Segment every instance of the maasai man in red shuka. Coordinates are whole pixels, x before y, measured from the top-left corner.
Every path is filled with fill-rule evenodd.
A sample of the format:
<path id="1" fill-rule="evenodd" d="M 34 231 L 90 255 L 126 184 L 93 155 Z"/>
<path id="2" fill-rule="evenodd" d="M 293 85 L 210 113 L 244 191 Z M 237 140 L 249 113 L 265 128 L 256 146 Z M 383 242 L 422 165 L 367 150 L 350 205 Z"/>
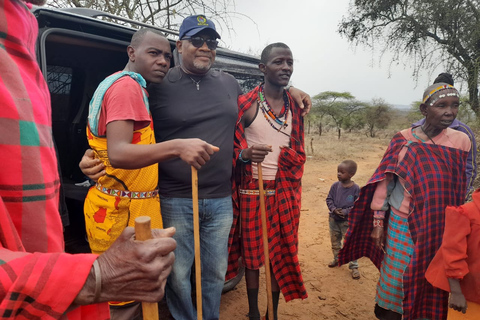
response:
<path id="1" fill-rule="evenodd" d="M 107 303 L 80 307 L 66 313 L 79 292 L 83 287 L 97 255 L 70 255 L 64 253 L 63 230 L 58 208 L 59 200 L 59 179 L 54 145 L 52 141 L 50 99 L 47 85 L 36 61 L 35 52 L 35 44 L 38 32 L 38 23 L 30 11 L 31 6 L 17 0 L 0 0 L 0 95 L 1 99 L 0 118 L 0 167 L 0 319 L 109 319 Z M 38 5 L 44 1 L 29 1 Z"/>
<path id="2" fill-rule="evenodd" d="M 394 136 L 379 166 L 366 186 L 362 188 L 359 198 L 349 216 L 349 227 L 344 246 L 339 255 L 339 263 L 344 264 L 364 256 L 368 256 L 380 270 L 380 277 L 377 288 L 375 314 L 378 319 L 388 320 L 392 319 L 405 320 L 427 319 L 438 320 L 446 318 L 448 293 L 431 285 L 425 278 L 425 272 L 430 262 L 441 245 L 445 220 L 445 208 L 449 205 L 461 205 L 465 196 L 465 171 L 466 159 L 471 146 L 468 136 L 461 132 L 448 128 L 457 115 L 459 104 L 459 93 L 453 86 L 445 83 L 438 83 L 426 88 L 420 109 L 426 120 L 423 125 L 403 130 Z"/>
<path id="3" fill-rule="evenodd" d="M 290 49 L 284 43 L 276 43 L 268 46 L 263 50 L 259 66 L 265 77 L 265 83 L 246 94 L 239 97 L 239 112 L 235 140 L 233 201 L 234 199 L 234 221 L 229 240 L 230 248 L 228 279 L 234 276 L 238 266 L 238 258 L 241 253 L 246 270 L 246 278 L 250 320 L 260 319 L 258 305 L 259 269 L 264 263 L 264 258 L 258 184 L 258 163 L 262 164 L 266 203 L 269 255 L 272 272 L 272 288 L 274 308 L 274 318 L 277 319 L 277 311 L 280 289 L 287 302 L 293 299 L 305 299 L 307 295 L 303 282 L 298 259 L 298 231 L 301 197 L 301 180 L 305 160 L 303 122 L 299 108 L 295 108 L 292 98 L 284 88 L 288 83 L 293 70 L 293 58 Z"/>

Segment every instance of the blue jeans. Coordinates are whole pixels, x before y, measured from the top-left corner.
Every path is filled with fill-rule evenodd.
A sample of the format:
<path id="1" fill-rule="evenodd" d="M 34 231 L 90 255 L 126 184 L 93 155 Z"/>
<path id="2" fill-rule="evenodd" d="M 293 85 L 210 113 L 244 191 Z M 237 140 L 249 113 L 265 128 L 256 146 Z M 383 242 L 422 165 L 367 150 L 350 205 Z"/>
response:
<path id="1" fill-rule="evenodd" d="M 214 320 L 219 319 L 219 310 L 222 290 L 224 285 L 228 261 L 228 239 L 233 220 L 232 200 L 230 196 L 225 198 L 207 199 L 199 199 L 200 249 L 201 263 L 203 320 Z M 177 320 L 197 320 L 196 311 L 192 302 L 190 277 L 195 254 L 194 249 L 193 216 L 192 198 L 171 198 L 161 197 L 160 201 L 164 228 L 175 227 L 176 231 L 174 238 L 177 242 L 177 247 L 175 251 L 175 262 L 171 273 L 167 281 L 166 290 L 167 304 L 172 315 Z"/>

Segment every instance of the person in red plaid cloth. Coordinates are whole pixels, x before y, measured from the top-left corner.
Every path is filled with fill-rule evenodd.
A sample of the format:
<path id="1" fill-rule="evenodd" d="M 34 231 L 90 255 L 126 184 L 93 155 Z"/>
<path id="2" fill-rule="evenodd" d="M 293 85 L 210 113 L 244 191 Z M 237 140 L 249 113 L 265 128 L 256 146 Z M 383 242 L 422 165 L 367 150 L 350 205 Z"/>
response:
<path id="1" fill-rule="evenodd" d="M 297 254 L 298 248 L 298 229 L 300 213 L 301 181 L 305 161 L 303 120 L 290 95 L 285 89 L 289 82 L 293 69 L 293 59 L 291 51 L 288 46 L 282 43 L 275 43 L 267 46 L 262 52 L 259 67 L 264 74 L 265 82 L 246 94 L 239 97 L 239 111 L 234 148 L 235 153 L 234 160 L 235 179 L 233 188 L 234 212 L 234 222 L 230 237 L 230 251 L 228 279 L 233 276 L 237 267 L 238 256 L 241 251 L 245 271 L 250 320 L 261 319 L 258 306 L 259 270 L 264 264 L 264 259 L 258 184 L 258 163 L 262 164 L 266 204 L 268 237 L 269 241 L 269 255 L 272 273 L 271 277 L 274 315 L 276 320 L 280 290 L 287 302 L 293 299 L 306 299 L 307 294 L 303 281 Z M 236 235 L 237 229 L 241 230 L 240 244 Z"/>
<path id="2" fill-rule="evenodd" d="M 41 5 L 45 1 L 0 0 L 0 124 L 0 226 L 0 319 L 74 319 L 102 320 L 110 318 L 106 301 L 132 299 L 151 302 L 162 300 L 166 280 L 174 261 L 175 242 L 172 237 L 175 231 L 154 229 L 154 239 L 143 242 L 134 241 L 134 228 L 127 228 L 108 251 L 99 256 L 95 254 L 64 254 L 63 228 L 59 213 L 59 191 L 60 183 L 51 125 L 50 97 L 47 85 L 35 58 L 35 46 L 38 33 L 38 22 L 30 11 L 30 3 Z"/>
<path id="3" fill-rule="evenodd" d="M 339 254 L 339 263 L 344 264 L 364 256 L 368 256 L 380 271 L 380 278 L 377 286 L 375 314 L 379 320 L 413 320 L 424 319 L 437 320 L 446 319 L 447 313 L 448 293 L 431 285 L 425 278 L 427 268 L 441 244 L 445 223 L 445 207 L 463 204 L 466 193 L 466 162 L 471 146 L 471 142 L 465 133 L 449 128 L 456 117 L 460 104 L 458 91 L 451 85 L 446 83 L 437 83 L 430 86 L 425 90 L 420 109 L 425 118 L 425 124 L 399 131 L 393 138 L 379 166 L 366 186 L 362 188 L 359 197 L 349 215 L 349 227 L 343 247 Z"/>

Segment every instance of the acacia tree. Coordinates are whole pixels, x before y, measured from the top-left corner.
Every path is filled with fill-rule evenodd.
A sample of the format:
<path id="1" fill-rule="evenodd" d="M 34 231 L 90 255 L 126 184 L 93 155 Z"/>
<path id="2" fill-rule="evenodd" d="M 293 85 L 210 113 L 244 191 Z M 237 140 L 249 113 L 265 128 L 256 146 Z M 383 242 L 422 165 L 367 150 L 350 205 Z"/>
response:
<path id="1" fill-rule="evenodd" d="M 324 117 L 326 114 L 324 108 L 322 108 L 322 103 L 319 99 L 315 99 L 318 97 L 314 97 L 313 99 L 312 97 L 312 109 L 310 113 L 305 116 L 306 126 L 307 130 L 307 134 L 310 134 L 312 126 L 312 123 L 318 125 L 318 132 L 319 136 L 321 136 L 323 132 L 323 121 Z"/>
<path id="2" fill-rule="evenodd" d="M 159 27 L 164 27 L 169 29 L 178 30 L 183 18 L 193 14 L 204 14 L 208 17 L 221 24 L 220 28 L 225 28 L 230 31 L 231 19 L 232 15 L 240 15 L 235 12 L 235 0 L 51 0 L 48 4 L 54 7 L 63 8 L 74 7 L 95 9 L 136 21 Z"/>
<path id="3" fill-rule="evenodd" d="M 364 112 L 363 112 L 365 107 L 368 107 L 368 104 L 363 103 L 363 108 L 357 112 L 352 113 L 348 118 L 345 118 L 342 124 L 342 128 L 350 133 L 354 130 L 362 130 L 366 125 Z"/>
<path id="4" fill-rule="evenodd" d="M 314 112 L 321 114 L 328 115 L 334 122 L 336 126 L 338 134 L 338 139 L 340 139 L 342 126 L 353 113 L 359 111 L 363 106 L 363 104 L 359 102 L 348 92 L 342 92 L 326 91 L 317 95 L 313 98 Z"/>
<path id="5" fill-rule="evenodd" d="M 413 76 L 418 79 L 420 70 L 433 70 L 441 64 L 454 75 L 456 79 L 465 81 L 468 86 L 468 101 L 475 114 L 480 118 L 479 89 L 478 91 L 480 62 L 480 0 L 354 0 L 351 4 L 348 16 L 343 18 L 338 30 L 340 34 L 346 36 L 352 43 L 371 46 L 380 43 L 384 51 L 388 50 L 393 52 L 393 62 L 398 62 L 402 56 L 409 57 L 414 69 Z"/>
<path id="6" fill-rule="evenodd" d="M 365 107 L 363 114 L 364 116 L 364 120 L 366 124 L 369 136 L 373 138 L 376 136 L 376 130 L 386 128 L 389 124 L 392 118 L 391 116 L 392 112 L 392 107 L 382 99 L 374 99 L 371 104 Z"/>

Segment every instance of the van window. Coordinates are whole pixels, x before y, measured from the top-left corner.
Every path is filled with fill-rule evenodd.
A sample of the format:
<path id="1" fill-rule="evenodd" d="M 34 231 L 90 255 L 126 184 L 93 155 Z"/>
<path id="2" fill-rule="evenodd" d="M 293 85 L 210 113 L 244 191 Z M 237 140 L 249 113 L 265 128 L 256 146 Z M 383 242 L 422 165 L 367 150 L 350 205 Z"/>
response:
<path id="1" fill-rule="evenodd" d="M 55 108 L 55 112 L 52 112 L 52 122 L 63 121 L 68 121 L 68 110 L 72 80 L 72 68 L 60 66 L 47 65 L 47 82 L 48 86 L 51 96 L 51 100 L 52 106 L 65 106 L 62 108 Z"/>

